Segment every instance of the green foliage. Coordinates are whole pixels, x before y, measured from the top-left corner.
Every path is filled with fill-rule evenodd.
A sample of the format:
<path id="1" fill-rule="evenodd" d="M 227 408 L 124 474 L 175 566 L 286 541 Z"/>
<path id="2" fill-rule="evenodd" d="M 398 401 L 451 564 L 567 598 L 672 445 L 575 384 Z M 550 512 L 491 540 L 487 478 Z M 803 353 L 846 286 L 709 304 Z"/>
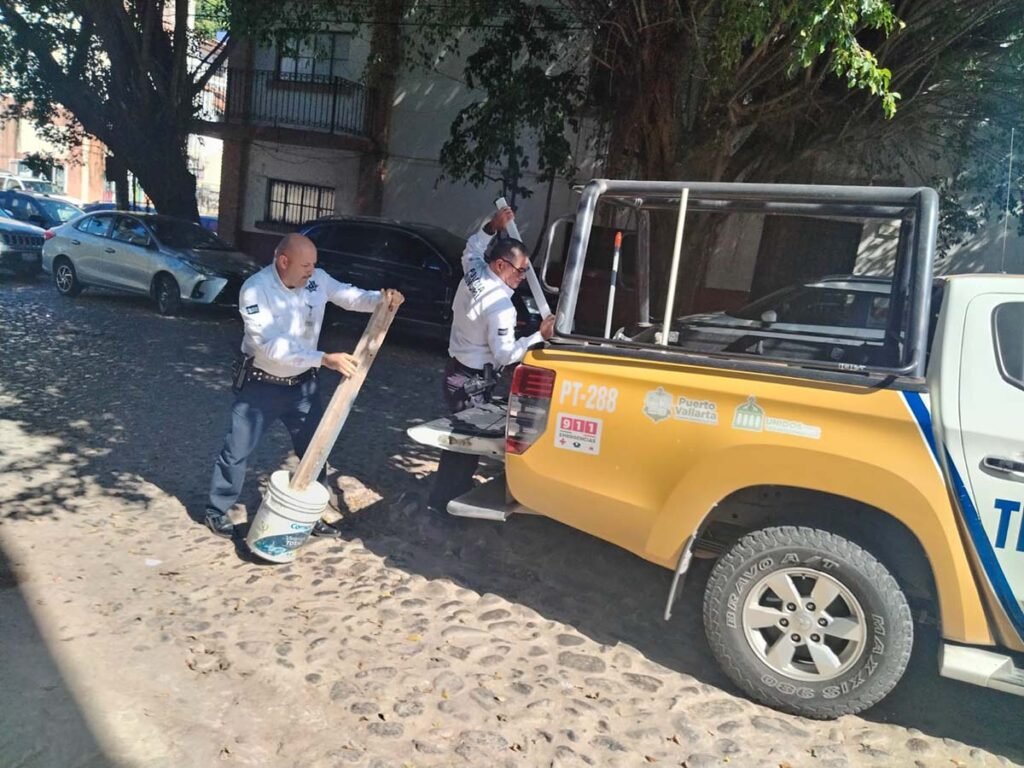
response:
<path id="1" fill-rule="evenodd" d="M 850 89 L 863 89 L 878 97 L 885 117 L 894 116 L 900 95 L 891 89 L 892 72 L 879 64 L 875 55 L 858 40 L 867 32 L 880 31 L 886 36 L 905 25 L 896 18 L 894 4 L 888 0 L 722 0 L 715 47 L 719 55 L 714 62 L 716 89 L 720 94 L 740 85 L 750 65 L 776 47 L 783 45 L 787 76 L 792 78 L 825 58 L 832 73 L 843 79 Z"/>
<path id="2" fill-rule="evenodd" d="M 455 118 L 440 157 L 446 175 L 480 186 L 490 181 L 500 181 L 503 195 L 513 202 L 517 196 L 528 197 L 533 191 L 522 183 L 523 176 L 535 162 L 541 182 L 574 173 L 572 150 L 566 132 L 577 127 L 576 113 L 583 96 L 583 78 L 579 72 L 563 63 L 566 28 L 562 21 L 546 7 L 524 2 L 507 3 L 501 23 L 484 31 L 478 49 L 466 58 L 465 77 L 467 86 L 482 91 L 484 98 L 462 109 Z M 528 144 L 535 147 L 535 157 L 527 151 Z"/>

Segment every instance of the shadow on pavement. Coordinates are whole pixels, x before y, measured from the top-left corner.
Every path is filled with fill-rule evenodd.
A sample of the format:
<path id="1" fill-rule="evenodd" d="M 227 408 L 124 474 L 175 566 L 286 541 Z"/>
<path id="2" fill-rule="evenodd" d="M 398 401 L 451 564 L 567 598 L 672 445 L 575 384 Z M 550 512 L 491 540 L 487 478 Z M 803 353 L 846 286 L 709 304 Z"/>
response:
<path id="1" fill-rule="evenodd" d="M 241 321 L 198 312 L 179 318 L 159 318 L 143 300 L 88 292 L 74 302 L 57 298 L 49 286 L 13 286 L 0 302 L 0 358 L 5 361 L 0 380 L 0 439 L 16 451 L 0 457 L 0 471 L 19 477 L 20 492 L 8 497 L 0 489 L 0 525 L 31 517 L 84 514 L 99 515 L 113 502 L 137 514 L 141 524 L 153 524 L 157 515 L 176 514 L 167 502 L 177 500 L 195 517 L 201 514 L 214 457 L 220 449 L 232 400 L 227 371 L 240 339 Z M 380 500 L 342 521 L 343 532 L 401 569 L 432 579 L 449 579 L 482 594 L 493 593 L 531 608 L 548 619 L 571 625 L 601 644 L 630 644 L 648 658 L 701 683 L 736 692 L 712 659 L 703 635 L 700 601 L 709 563 L 697 561 L 670 623 L 661 621 L 671 573 L 611 545 L 543 518 L 520 516 L 502 524 L 429 515 L 417 499 L 425 498 L 437 452 L 414 444 L 404 435 L 407 427 L 443 413 L 438 388 L 445 356 L 435 348 L 407 342 L 399 334 L 383 348 L 329 462 Z M 882 705 L 864 715 L 868 721 L 896 723 L 1024 761 L 1019 699 L 938 678 L 934 640 L 924 637 L 905 680 Z M 242 501 L 251 512 L 257 510 L 260 486 L 291 452 L 285 428 L 273 428 L 253 457 Z M 64 685 L 49 690 L 64 707 L 68 733 L 84 740 L 89 733 Z M 321 349 L 353 349 L 359 328 L 326 333 Z M 15 589 L 0 592 L 7 616 L 30 618 Z M 39 679 L 59 682 L 59 674 L 37 639 Z M 323 378 L 325 400 L 339 379 L 330 373 Z M 25 634 L 15 647 L 28 654 L 33 639 Z M 240 559 L 249 560 L 243 544 L 237 547 Z"/>
<path id="2" fill-rule="evenodd" d="M 105 755 L 89 725 L 79 703 L 62 674 L 37 626 L 6 555 L 0 546 L 0 684 L 0 765 L 22 768 L 117 768 L 121 765 Z"/>
<path id="3" fill-rule="evenodd" d="M 547 619 L 570 625 L 601 644 L 629 644 L 649 659 L 700 682 L 743 696 L 719 669 L 707 645 L 702 624 L 702 596 L 712 561 L 696 560 L 669 623 L 661 619 L 671 579 L 670 572 L 607 543 L 542 517 L 520 516 L 501 523 L 436 516 L 410 499 L 407 503 L 379 504 L 347 519 L 343 528 L 346 538 L 359 537 L 365 547 L 386 558 L 395 566 L 429 579 L 446 578 L 479 593 L 492 593 L 532 608 Z M 861 715 L 865 720 L 917 729 L 930 736 L 951 739 L 1024 762 L 1024 742 L 1019 738 L 1020 699 L 939 677 L 935 628 L 919 626 L 915 651 L 905 678 L 884 702 Z M 425 495 L 426 482 L 418 492 Z"/>

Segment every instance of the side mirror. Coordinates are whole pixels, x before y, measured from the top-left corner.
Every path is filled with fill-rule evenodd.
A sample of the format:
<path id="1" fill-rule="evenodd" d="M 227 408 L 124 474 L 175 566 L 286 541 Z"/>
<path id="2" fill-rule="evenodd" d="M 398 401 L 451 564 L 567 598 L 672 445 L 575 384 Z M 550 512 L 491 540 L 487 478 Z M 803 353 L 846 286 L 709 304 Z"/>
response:
<path id="1" fill-rule="evenodd" d="M 765 323 L 769 324 L 777 322 L 777 312 L 773 310 L 767 310 L 761 314 L 761 321 Z"/>

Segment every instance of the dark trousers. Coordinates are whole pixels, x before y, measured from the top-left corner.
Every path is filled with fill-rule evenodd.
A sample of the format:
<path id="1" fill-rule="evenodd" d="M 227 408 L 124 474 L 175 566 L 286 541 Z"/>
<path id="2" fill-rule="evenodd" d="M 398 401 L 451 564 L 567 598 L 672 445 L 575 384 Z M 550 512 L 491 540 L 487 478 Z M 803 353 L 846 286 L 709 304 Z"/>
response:
<path id="1" fill-rule="evenodd" d="M 242 490 L 248 460 L 266 429 L 276 420 L 280 419 L 289 431 L 296 454 L 302 458 L 322 417 L 323 409 L 319 396 L 317 378 L 313 377 L 300 384 L 288 386 L 250 380 L 237 395 L 231 413 L 231 420 L 223 448 L 216 461 L 212 475 L 207 514 L 226 514 L 237 500 Z M 317 479 L 323 484 L 326 479 L 326 466 Z"/>
<path id="2" fill-rule="evenodd" d="M 472 489 L 473 485 L 473 478 L 479 463 L 479 456 L 443 450 L 428 502 L 433 507 L 444 512 L 449 501 Z M 446 366 L 442 389 L 443 398 L 451 413 L 456 413 L 491 401 L 491 390 L 487 389 L 479 393 L 471 395 L 464 390 L 465 383 L 476 375 L 474 371 L 463 366 L 452 357 Z"/>

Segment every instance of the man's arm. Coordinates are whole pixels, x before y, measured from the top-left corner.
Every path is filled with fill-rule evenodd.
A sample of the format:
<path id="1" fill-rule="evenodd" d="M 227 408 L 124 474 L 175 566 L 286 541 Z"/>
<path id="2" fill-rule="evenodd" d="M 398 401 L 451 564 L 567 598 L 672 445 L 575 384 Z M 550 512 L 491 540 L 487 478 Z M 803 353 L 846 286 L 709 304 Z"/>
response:
<path id="1" fill-rule="evenodd" d="M 262 291 L 256 286 L 243 286 L 239 299 L 239 309 L 243 322 L 246 341 L 251 347 L 248 352 L 258 351 L 269 360 L 282 364 L 305 368 L 320 367 L 322 359 L 322 353 L 316 350 L 310 351 L 301 347 L 293 340 L 287 337 L 281 327 L 275 326 L 274 319 Z"/>
<path id="2" fill-rule="evenodd" d="M 361 289 L 349 284 L 340 282 L 321 270 L 321 277 L 330 302 L 346 310 L 361 312 L 372 312 L 382 298 L 382 292 L 374 290 L 370 291 Z"/>
<path id="3" fill-rule="evenodd" d="M 492 311 L 486 314 L 488 344 L 492 355 L 497 365 L 503 367 L 520 362 L 530 347 L 544 341 L 544 335 L 539 331 L 527 337 L 516 340 L 515 335 L 517 316 L 515 308 L 511 305 Z"/>
<path id="4" fill-rule="evenodd" d="M 509 222 L 513 220 L 514 214 L 511 208 L 505 207 L 497 212 L 476 232 L 468 239 L 462 258 L 463 273 L 469 272 L 471 262 L 477 259 L 483 259 L 487 246 L 496 234 L 506 228 Z"/>
<path id="5" fill-rule="evenodd" d="M 464 273 L 468 273 L 471 267 L 474 262 L 478 263 L 483 261 L 485 252 L 488 245 L 493 238 L 495 234 L 488 234 L 482 227 L 471 236 L 467 241 L 462 258 L 462 268 Z"/>

